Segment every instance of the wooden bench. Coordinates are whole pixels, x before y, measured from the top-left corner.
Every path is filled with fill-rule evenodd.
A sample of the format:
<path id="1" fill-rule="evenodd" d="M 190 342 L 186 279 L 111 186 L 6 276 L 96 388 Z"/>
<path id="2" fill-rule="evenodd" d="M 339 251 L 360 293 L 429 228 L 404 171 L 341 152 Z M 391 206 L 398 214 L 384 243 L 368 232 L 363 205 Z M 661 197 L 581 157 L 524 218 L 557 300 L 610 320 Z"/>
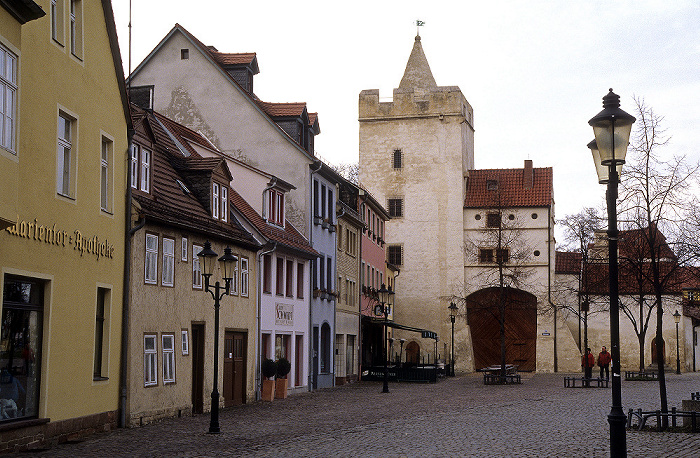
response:
<path id="1" fill-rule="evenodd" d="M 638 430 L 643 429 L 646 425 L 647 420 L 651 418 L 655 419 L 657 432 L 662 430 L 662 417 L 671 417 L 671 427 L 677 427 L 677 418 L 690 419 L 691 432 L 700 432 L 700 412 L 692 411 L 678 411 L 674 406 L 670 411 L 672 412 L 663 413 L 659 410 L 655 411 L 649 411 L 645 412 L 640 409 L 636 411 L 629 409 L 627 417 L 627 428 L 631 430 L 634 426 Z M 635 418 L 637 420 L 636 425 L 632 423 Z"/>
<path id="2" fill-rule="evenodd" d="M 658 380 L 658 372 L 642 371 L 625 371 L 625 381 L 651 381 Z"/>
<path id="3" fill-rule="evenodd" d="M 499 374 L 489 373 L 484 373 L 484 384 L 489 385 L 516 384 L 521 384 L 521 378 L 520 374 L 507 374 L 504 376 Z"/>
<path id="4" fill-rule="evenodd" d="M 564 377 L 564 387 L 573 387 L 571 388 L 580 387 L 588 387 L 609 388 L 609 379 L 597 378 L 573 377 Z M 580 382 L 580 385 L 577 385 L 577 382 Z"/>

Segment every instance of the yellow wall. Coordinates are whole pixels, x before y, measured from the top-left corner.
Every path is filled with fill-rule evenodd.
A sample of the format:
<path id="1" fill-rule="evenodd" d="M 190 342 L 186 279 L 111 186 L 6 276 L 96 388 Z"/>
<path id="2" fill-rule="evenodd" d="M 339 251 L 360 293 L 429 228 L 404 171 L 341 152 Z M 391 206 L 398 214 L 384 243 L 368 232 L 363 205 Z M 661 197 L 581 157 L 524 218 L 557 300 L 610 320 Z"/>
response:
<path id="1" fill-rule="evenodd" d="M 68 4 L 64 9 L 64 47 L 51 40 L 50 14 L 22 26 L 19 84 L 19 115 L 17 163 L 17 211 L 13 217 L 20 225 L 0 232 L 0 265 L 3 274 L 17 274 L 46 279 L 44 309 L 39 416 L 58 420 L 118 409 L 118 400 L 124 237 L 125 162 L 127 147 L 126 122 L 109 44 L 101 2 L 82 1 L 83 47 L 82 60 L 75 58 L 67 48 L 69 38 Z M 76 159 L 74 199 L 57 195 L 57 117 L 60 109 L 77 118 L 73 147 Z M 112 289 L 105 331 L 108 335 L 106 381 L 93 381 L 96 299 L 98 286 Z M 103 135 L 113 139 L 111 174 L 112 213 L 103 212 L 100 207 L 100 172 L 101 140 Z M 96 238 L 103 251 L 101 256 L 79 248 L 77 231 L 90 241 Z M 55 229 L 62 233 L 60 244 L 46 242 L 46 228 Z M 44 237 L 39 241 L 35 230 L 37 224 L 44 227 Z M 46 13 L 50 12 L 50 0 L 38 1 Z"/>

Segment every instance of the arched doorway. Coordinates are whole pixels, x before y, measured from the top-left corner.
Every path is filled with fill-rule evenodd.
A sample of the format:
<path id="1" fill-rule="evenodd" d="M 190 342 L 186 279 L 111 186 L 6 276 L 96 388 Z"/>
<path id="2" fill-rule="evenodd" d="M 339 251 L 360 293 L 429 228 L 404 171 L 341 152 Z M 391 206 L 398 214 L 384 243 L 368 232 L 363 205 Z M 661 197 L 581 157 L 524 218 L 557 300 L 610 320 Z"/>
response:
<path id="1" fill-rule="evenodd" d="M 512 288 L 504 288 L 503 293 L 504 327 L 505 333 L 506 363 L 517 365 L 519 371 L 534 371 L 536 367 L 537 307 L 537 298 L 530 293 Z M 468 322 L 470 326 L 474 356 L 475 368 L 479 369 L 493 365 L 501 365 L 501 355 L 500 308 L 499 309 L 500 288 L 494 287 L 480 290 L 468 296 L 466 300 Z"/>
<path id="2" fill-rule="evenodd" d="M 652 365 L 654 365 L 658 364 L 657 357 L 657 346 L 656 337 L 652 339 L 651 347 Z M 665 343 L 663 339 L 662 338 L 661 343 L 662 364 L 665 364 Z"/>
<path id="3" fill-rule="evenodd" d="M 418 364 L 420 360 L 420 348 L 418 343 L 412 341 L 407 345 L 405 350 L 406 354 L 405 362 L 411 364 Z"/>

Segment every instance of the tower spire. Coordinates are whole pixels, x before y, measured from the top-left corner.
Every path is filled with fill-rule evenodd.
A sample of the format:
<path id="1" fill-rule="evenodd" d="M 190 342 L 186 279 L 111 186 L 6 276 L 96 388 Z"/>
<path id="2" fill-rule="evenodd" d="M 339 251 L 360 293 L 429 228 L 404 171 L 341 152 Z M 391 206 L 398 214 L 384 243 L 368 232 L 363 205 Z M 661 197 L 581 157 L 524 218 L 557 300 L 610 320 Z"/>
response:
<path id="1" fill-rule="evenodd" d="M 415 38 L 414 45 L 406 66 L 405 72 L 399 85 L 400 89 L 409 88 L 433 88 L 437 86 L 421 44 L 421 38 L 418 34 Z M 415 21 L 418 27 L 423 24 L 422 21 Z"/>

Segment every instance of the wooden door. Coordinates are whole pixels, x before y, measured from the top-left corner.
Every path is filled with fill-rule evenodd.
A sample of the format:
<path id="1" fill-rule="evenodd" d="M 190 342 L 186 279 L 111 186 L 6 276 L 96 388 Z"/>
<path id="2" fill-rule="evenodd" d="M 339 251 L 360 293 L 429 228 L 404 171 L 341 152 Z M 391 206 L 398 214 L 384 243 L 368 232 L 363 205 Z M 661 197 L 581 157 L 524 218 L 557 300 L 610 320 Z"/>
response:
<path id="1" fill-rule="evenodd" d="M 191 394 L 192 400 L 192 410 L 194 414 L 199 414 L 203 413 L 204 379 L 204 324 L 194 324 L 193 322 L 192 327 L 191 352 L 192 356 L 192 390 Z"/>
<path id="2" fill-rule="evenodd" d="M 223 385 L 224 407 L 243 404 L 245 401 L 245 393 L 246 343 L 247 339 L 245 333 L 226 331 L 224 345 L 224 376 Z"/>
<path id="3" fill-rule="evenodd" d="M 506 363 L 517 365 L 520 371 L 534 371 L 536 367 L 536 337 L 537 329 L 536 298 L 527 292 L 508 288 L 505 293 L 505 318 L 504 323 L 506 354 Z M 489 288 L 475 292 L 467 298 L 467 306 L 468 322 L 470 326 L 475 362 L 475 369 L 501 364 L 501 343 L 498 300 L 499 296 L 498 288 Z"/>
<path id="4" fill-rule="evenodd" d="M 657 344 L 655 336 L 652 341 L 651 347 L 652 355 L 652 365 L 656 365 L 658 360 L 657 357 Z M 665 340 L 664 342 L 662 338 L 661 345 L 662 363 L 665 364 Z"/>

